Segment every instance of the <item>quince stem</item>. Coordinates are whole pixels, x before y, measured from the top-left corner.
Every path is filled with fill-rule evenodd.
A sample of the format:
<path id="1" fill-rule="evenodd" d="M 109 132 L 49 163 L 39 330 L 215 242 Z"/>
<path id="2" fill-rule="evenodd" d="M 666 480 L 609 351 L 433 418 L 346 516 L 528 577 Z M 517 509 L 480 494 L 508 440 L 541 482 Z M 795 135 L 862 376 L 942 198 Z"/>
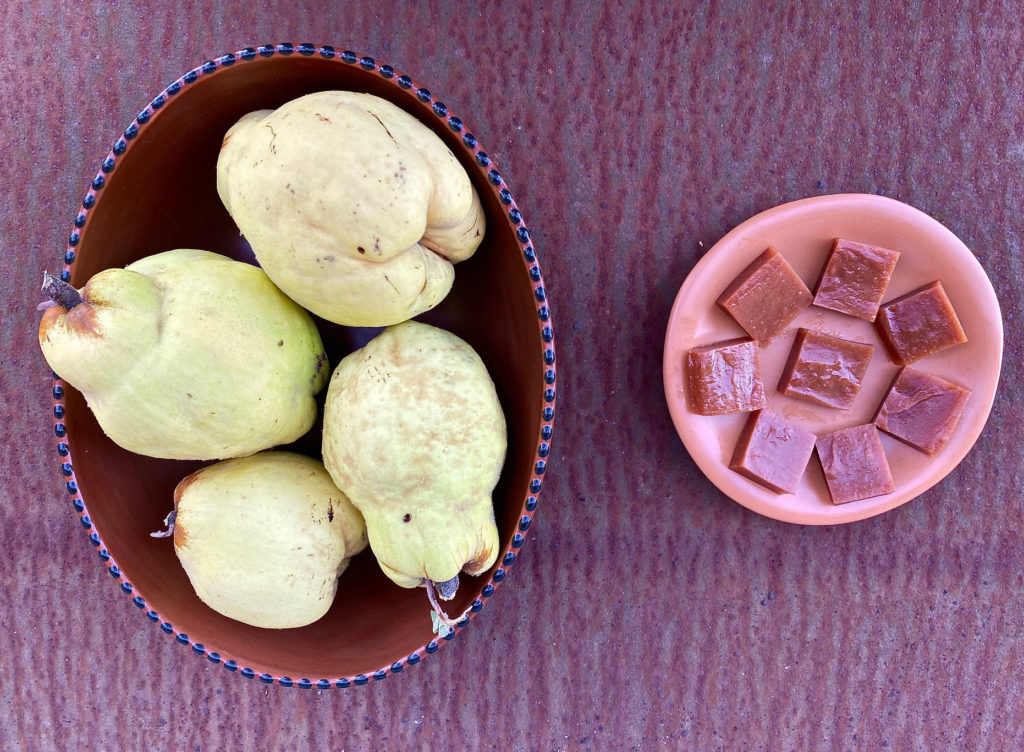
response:
<path id="1" fill-rule="evenodd" d="M 69 311 L 76 306 L 84 302 L 82 297 L 78 290 L 71 285 L 59 279 L 54 277 L 47 272 L 44 272 L 42 291 L 53 303 Z"/>
<path id="2" fill-rule="evenodd" d="M 152 538 L 164 538 L 173 536 L 177 512 L 177 509 L 173 509 L 166 517 L 163 522 L 166 528 L 166 530 L 149 533 Z"/>
<path id="3" fill-rule="evenodd" d="M 439 593 L 442 599 L 449 600 L 454 597 L 458 584 L 458 576 L 442 583 L 436 583 L 436 591 L 434 582 L 426 577 L 424 581 L 429 600 L 434 611 L 438 616 L 447 626 L 454 627 L 464 618 L 469 609 L 456 619 L 449 617 L 443 609 L 436 597 Z"/>

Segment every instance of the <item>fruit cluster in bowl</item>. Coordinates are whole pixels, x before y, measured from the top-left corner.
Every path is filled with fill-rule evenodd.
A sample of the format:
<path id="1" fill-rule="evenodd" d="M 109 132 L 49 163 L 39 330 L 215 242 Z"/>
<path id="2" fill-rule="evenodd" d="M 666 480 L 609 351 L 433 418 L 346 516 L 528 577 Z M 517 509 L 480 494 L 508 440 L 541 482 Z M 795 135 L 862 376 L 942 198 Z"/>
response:
<path id="1" fill-rule="evenodd" d="M 502 177 L 456 116 L 389 67 L 324 47 L 282 45 L 247 50 L 208 63 L 167 87 L 115 144 L 77 218 L 61 280 L 49 278 L 40 340 L 49 363 L 74 389 L 55 384 L 57 431 L 70 489 L 93 539 L 139 607 L 193 649 L 246 675 L 341 686 L 396 671 L 437 649 L 422 589 L 415 606 L 408 589 L 424 585 L 435 611 L 434 630 L 448 637 L 491 596 L 524 540 L 546 465 L 554 400 L 554 356 L 550 320 L 535 252 Z M 148 537 L 172 508 L 173 546 Z M 335 366 L 325 401 L 317 397 Z M 368 541 L 373 553 L 354 557 Z M 446 609 L 436 599 L 456 596 Z"/>

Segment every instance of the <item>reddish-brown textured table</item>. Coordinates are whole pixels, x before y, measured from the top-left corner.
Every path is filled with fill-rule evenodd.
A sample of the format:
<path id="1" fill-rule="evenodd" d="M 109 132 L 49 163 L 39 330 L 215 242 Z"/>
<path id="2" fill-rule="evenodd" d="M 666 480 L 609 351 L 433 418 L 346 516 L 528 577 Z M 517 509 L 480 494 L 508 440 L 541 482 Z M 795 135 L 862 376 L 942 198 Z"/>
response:
<path id="1" fill-rule="evenodd" d="M 1020 749 L 1024 743 L 1019 667 L 1024 663 L 1021 425 L 1024 401 L 1018 363 L 1024 351 L 1018 318 L 1024 285 L 1024 34 L 1018 5 L 1008 0 L 951 8 L 939 3 L 780 3 L 777 11 L 736 3 L 482 3 L 266 3 L 213 0 L 180 9 L 169 3 L 33 0 L 0 9 L 3 70 L 0 113 L 4 142 L 0 322 L 4 440 L 0 452 L 0 631 L 0 749 L 722 749 Z M 41 270 L 58 267 L 78 202 L 115 137 L 156 91 L 206 58 L 264 41 L 312 41 L 373 55 L 415 75 L 472 123 L 514 190 L 539 249 L 559 342 L 559 400 L 552 460 L 538 516 L 510 579 L 471 627 L 439 654 L 396 677 L 351 690 L 302 691 L 240 680 L 176 644 L 137 613 L 99 564 L 66 500 L 50 438 L 49 373 L 34 342 Z M 975 449 L 947 480 L 909 505 L 865 522 L 832 528 L 797 527 L 759 517 L 728 500 L 702 477 L 673 431 L 661 390 L 661 340 L 674 293 L 703 250 L 745 218 L 785 200 L 834 192 L 879 192 L 915 205 L 954 230 L 981 259 L 1001 299 L 1007 336 L 1002 381 L 988 426 Z"/>

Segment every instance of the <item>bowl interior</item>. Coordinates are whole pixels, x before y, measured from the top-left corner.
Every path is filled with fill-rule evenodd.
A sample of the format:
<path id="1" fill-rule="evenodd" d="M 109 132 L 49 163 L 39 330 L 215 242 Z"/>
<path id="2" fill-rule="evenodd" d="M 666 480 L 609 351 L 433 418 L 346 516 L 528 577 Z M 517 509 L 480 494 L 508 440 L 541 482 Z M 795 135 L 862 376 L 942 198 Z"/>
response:
<path id="1" fill-rule="evenodd" d="M 345 89 L 373 93 L 405 109 L 434 130 L 465 166 L 481 197 L 487 217 L 487 233 L 474 257 L 458 265 L 453 290 L 437 308 L 418 319 L 447 329 L 468 341 L 480 353 L 494 380 L 509 425 L 509 453 L 493 501 L 503 552 L 517 530 L 533 471 L 543 414 L 543 349 L 533 291 L 516 234 L 495 191 L 459 135 L 410 91 L 372 71 L 339 60 L 291 55 L 240 61 L 186 84 L 141 127 L 96 194 L 71 269 L 71 283 L 79 287 L 101 269 L 124 266 L 144 256 L 175 248 L 201 248 L 252 262 L 252 253 L 216 194 L 216 162 L 223 135 L 240 116 L 255 109 L 274 108 L 298 96 L 324 89 Z M 89 515 L 112 557 L 150 608 L 190 639 L 261 673 L 316 679 L 366 674 L 406 657 L 434 639 L 425 591 L 400 589 L 382 574 L 369 550 L 356 558 L 340 580 L 338 596 L 328 615 L 312 625 L 287 631 L 254 628 L 220 616 L 197 599 L 168 539 L 150 538 L 172 506 L 172 491 L 179 480 L 204 463 L 157 460 L 123 451 L 106 438 L 80 395 L 69 387 L 66 422 L 77 481 Z M 332 366 L 375 334 L 376 330 L 348 328 L 317 320 Z M 463 576 L 458 596 L 446 608 L 456 615 L 478 598 L 491 573 L 475 578 Z M 319 424 L 291 448 L 320 458 Z"/>

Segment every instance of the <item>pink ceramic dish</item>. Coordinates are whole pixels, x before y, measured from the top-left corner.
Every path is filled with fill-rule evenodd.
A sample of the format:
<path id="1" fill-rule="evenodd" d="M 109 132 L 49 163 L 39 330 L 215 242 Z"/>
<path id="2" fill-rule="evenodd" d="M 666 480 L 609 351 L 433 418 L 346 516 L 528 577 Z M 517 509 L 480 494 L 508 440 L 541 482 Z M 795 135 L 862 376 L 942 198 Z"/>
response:
<path id="1" fill-rule="evenodd" d="M 989 279 L 974 255 L 955 235 L 931 217 L 901 202 L 875 195 L 843 194 L 801 200 L 770 209 L 744 222 L 721 239 L 693 268 L 679 291 L 669 319 L 664 350 L 663 374 L 667 403 L 676 428 L 687 450 L 707 477 L 726 495 L 755 512 L 787 522 L 821 525 L 851 522 L 883 513 L 918 496 L 944 478 L 969 452 L 987 420 L 999 377 L 1003 335 L 999 305 Z M 770 245 L 777 247 L 812 291 L 836 237 L 880 246 L 901 252 L 883 302 L 940 278 L 967 334 L 968 341 L 917 362 L 919 368 L 972 390 L 971 398 L 947 446 L 931 457 L 889 436 L 880 434 L 897 488 L 891 494 L 840 505 L 832 504 L 817 456 L 811 460 L 795 494 L 776 494 L 730 470 L 727 465 L 748 414 L 705 417 L 690 411 L 685 365 L 690 348 L 744 335 L 738 325 L 715 305 L 715 300 L 737 274 Z M 872 323 L 811 305 L 779 336 L 758 351 L 770 408 L 814 433 L 822 433 L 872 421 L 897 371 Z M 776 389 L 797 330 L 802 326 L 876 347 L 860 390 L 849 411 L 814 405 L 784 396 Z"/>
<path id="2" fill-rule="evenodd" d="M 547 464 L 555 401 L 555 354 L 549 305 L 530 232 L 499 170 L 470 129 L 440 98 L 391 66 L 327 46 L 280 44 L 247 49 L 211 60 L 170 84 L 138 114 L 105 158 L 77 214 L 64 257 L 63 279 L 80 289 L 93 274 L 171 248 L 201 248 L 252 262 L 252 253 L 216 194 L 216 161 L 225 132 L 239 117 L 254 110 L 272 108 L 313 91 L 341 89 L 373 93 L 406 110 L 440 136 L 469 174 L 486 213 L 487 231 L 474 257 L 458 265 L 451 294 L 420 319 L 455 333 L 474 346 L 492 374 L 508 425 L 508 452 L 493 499 L 501 549 L 493 568 L 478 577 L 462 576 L 458 593 L 445 610 L 454 617 L 467 613 L 443 639 L 432 633 L 429 601 L 424 590 L 399 588 L 384 576 L 369 549 L 355 558 L 340 581 L 337 598 L 327 615 L 307 627 L 281 630 L 255 628 L 216 613 L 197 598 L 169 542 L 149 537 L 172 507 L 174 486 L 202 463 L 152 459 L 123 451 L 104 435 L 79 392 L 55 375 L 52 409 L 54 435 L 63 480 L 89 540 L 128 599 L 153 623 L 190 651 L 243 677 L 305 689 L 362 685 L 415 665 L 461 631 L 496 592 L 518 555 L 534 515 Z M 332 367 L 376 332 L 316 320 Z M 320 458 L 319 424 L 289 449 Z"/>

